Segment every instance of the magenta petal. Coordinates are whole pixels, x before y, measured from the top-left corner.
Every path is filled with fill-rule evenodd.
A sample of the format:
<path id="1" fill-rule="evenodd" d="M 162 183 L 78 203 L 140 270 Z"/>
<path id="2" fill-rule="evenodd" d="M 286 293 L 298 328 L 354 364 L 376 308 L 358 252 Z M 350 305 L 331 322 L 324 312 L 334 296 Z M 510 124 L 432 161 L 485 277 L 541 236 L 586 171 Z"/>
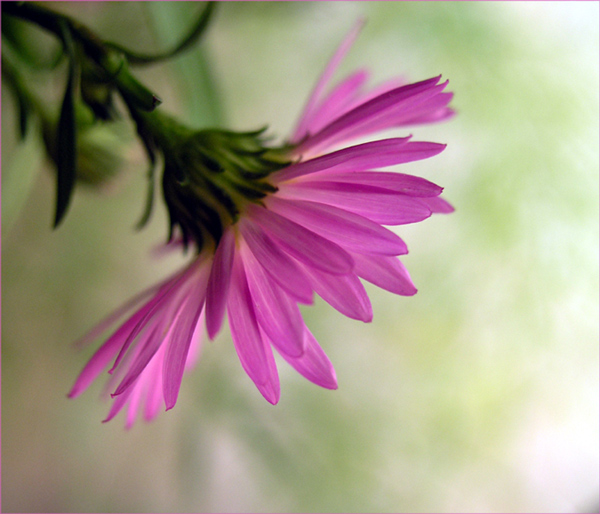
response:
<path id="1" fill-rule="evenodd" d="M 328 172 L 315 174 L 310 177 L 310 181 L 330 181 L 342 183 L 349 183 L 381 188 L 400 193 L 408 196 L 423 197 L 430 197 L 439 195 L 442 191 L 441 187 L 423 178 L 399 173 L 387 172 L 354 172 L 340 173 L 336 172 L 330 173 Z"/>
<path id="2" fill-rule="evenodd" d="M 97 350 L 81 372 L 72 388 L 68 394 L 69 398 L 74 398 L 78 396 L 89 387 L 89 386 L 108 365 L 111 360 L 115 357 L 119 350 L 127 333 L 128 324 L 135 325 L 138 321 L 134 319 L 127 322 Z"/>
<path id="3" fill-rule="evenodd" d="M 442 91 L 448 83 L 438 84 L 442 76 L 439 76 L 416 83 L 406 85 L 385 93 L 362 104 L 336 119 L 316 134 L 310 137 L 300 144 L 296 151 L 301 154 L 306 150 L 313 152 L 343 138 L 358 127 L 377 121 L 377 119 L 385 116 L 392 110 L 396 112 L 402 109 L 409 109 L 415 104 L 419 104 Z"/>
<path id="4" fill-rule="evenodd" d="M 133 389 L 129 398 L 129 402 L 127 407 L 127 411 L 125 428 L 130 429 L 135 422 L 138 413 L 138 409 L 142 399 L 144 391 L 142 387 L 137 387 Z"/>
<path id="5" fill-rule="evenodd" d="M 119 369 L 126 369 L 126 373 L 116 389 L 111 395 L 113 398 L 122 394 L 131 386 L 144 371 L 149 363 L 159 350 L 163 342 L 170 337 L 175 324 L 171 324 L 166 333 L 163 333 L 167 324 L 160 319 L 154 319 L 146 325 L 137 342 L 132 347 L 130 351 L 133 354 L 122 363 Z"/>
<path id="6" fill-rule="evenodd" d="M 364 287 L 356 275 L 352 274 L 342 275 L 333 275 L 321 272 L 315 269 L 310 269 L 306 267 L 306 272 L 316 293 L 337 310 L 349 318 L 367 322 L 372 321 L 373 313 L 370 301 Z"/>
<path id="7" fill-rule="evenodd" d="M 446 86 L 447 82 L 437 86 L 427 94 L 424 93 L 412 99 L 411 103 L 401 103 L 384 111 L 378 116 L 367 119 L 363 122 L 345 130 L 333 140 L 329 142 L 330 144 L 334 141 L 351 139 L 390 128 L 399 127 L 416 124 L 421 120 L 425 120 L 430 123 L 429 118 L 438 114 L 452 99 L 452 93 L 441 93 L 440 91 Z"/>
<path id="8" fill-rule="evenodd" d="M 304 324 L 299 310 L 296 304 L 272 279 L 258 262 L 250 250 L 246 247 L 242 246 L 240 250 L 251 295 L 254 302 L 254 312 L 260 326 L 280 351 L 293 357 L 298 357 L 303 354 Z"/>
<path id="9" fill-rule="evenodd" d="M 266 231 L 268 235 L 278 243 L 293 257 L 303 263 L 326 272 L 336 274 L 344 274 L 352 271 L 353 263 L 351 256 L 339 246 L 311 231 L 267 209 L 260 207 L 250 206 L 247 213 Z"/>
<path id="10" fill-rule="evenodd" d="M 227 304 L 227 311 L 233 342 L 243 368 L 269 403 L 276 404 L 279 398 L 279 380 L 276 368 L 274 364 L 272 352 L 269 346 L 265 344 L 261 336 L 253 308 L 252 300 L 240 258 L 236 255 L 234 259 L 232 274 L 232 282 Z"/>
<path id="11" fill-rule="evenodd" d="M 346 250 L 362 253 L 371 253 L 389 255 L 398 255 L 407 253 L 406 245 L 396 234 L 362 216 L 328 205 L 300 200 L 284 200 L 274 196 L 268 199 L 269 208 L 339 245 Z"/>
<path id="12" fill-rule="evenodd" d="M 294 358 L 281 352 L 282 357 L 300 374 L 310 381 L 321 387 L 329 389 L 337 389 L 337 378 L 334 368 L 329 359 L 315 338 L 306 327 L 304 332 L 305 344 L 305 351 L 301 357 Z"/>
<path id="13" fill-rule="evenodd" d="M 321 102 L 308 123 L 307 128 L 307 133 L 315 133 L 336 118 L 351 109 L 361 87 L 366 81 L 369 75 L 366 69 L 355 72 L 339 83 L 325 99 Z"/>
<path id="14" fill-rule="evenodd" d="M 431 209 L 432 213 L 448 214 L 455 211 L 454 207 L 446 200 L 440 197 L 434 197 L 430 198 L 423 198 L 422 201 Z"/>
<path id="15" fill-rule="evenodd" d="M 171 309 L 176 303 L 172 299 L 180 293 L 181 286 L 186 283 L 186 279 L 193 273 L 199 264 L 200 260 L 195 260 L 186 268 L 164 284 L 156 294 L 143 308 L 144 314 L 138 318 L 138 322 L 130 331 L 112 367 L 109 371 L 110 374 L 116 369 L 133 341 L 137 338 L 141 331 L 145 329 L 149 323 L 157 313 L 166 306 Z"/>
<path id="16" fill-rule="evenodd" d="M 307 129 L 314 111 L 327 85 L 344 57 L 350 48 L 365 23 L 365 19 L 360 19 L 355 25 L 340 45 L 327 65 L 311 94 L 301 116 L 297 127 L 291 140 L 293 142 L 297 142 L 305 136 Z"/>
<path id="17" fill-rule="evenodd" d="M 102 422 L 105 423 L 113 419 L 123 408 L 126 404 L 129 399 L 130 391 L 127 392 L 127 393 L 119 396 L 114 399 L 108 414 L 107 417 Z"/>
<path id="18" fill-rule="evenodd" d="M 208 283 L 206 298 L 206 325 L 209 338 L 212 339 L 216 336 L 220 329 L 224 318 L 231 273 L 235 243 L 233 232 L 229 229 L 223 235 L 216 250 Z"/>
<path id="19" fill-rule="evenodd" d="M 208 279 L 208 269 L 202 268 L 198 276 L 194 277 L 195 283 L 188 296 L 180 313 L 173 321 L 174 329 L 169 339 L 163 364 L 163 392 L 167 411 L 171 409 L 176 403 L 192 339 L 196 331 L 203 308 L 206 294 L 206 287 Z"/>
<path id="20" fill-rule="evenodd" d="M 370 255 L 354 255 L 356 266 L 355 271 L 357 275 L 370 282 L 388 291 L 405 296 L 411 296 L 416 294 L 417 290 L 412 281 L 407 270 L 398 258 L 394 257 Z"/>
<path id="21" fill-rule="evenodd" d="M 431 216 L 431 210 L 420 199 L 376 187 L 359 184 L 337 182 L 304 180 L 280 187 L 279 196 L 291 199 L 307 200 L 332 205 L 365 217 L 377 223 L 387 225 L 398 225 L 418 222 Z"/>
<path id="22" fill-rule="evenodd" d="M 154 378 L 146 381 L 146 400 L 144 412 L 144 419 L 147 421 L 151 421 L 158 415 L 163 399 L 162 374 L 160 368 L 161 360 L 151 362 L 145 372 Z"/>
<path id="23" fill-rule="evenodd" d="M 409 143 L 410 137 L 403 138 L 392 138 L 365 143 L 353 146 L 333 152 L 308 160 L 293 164 L 273 174 L 271 178 L 275 183 L 279 183 L 309 174 L 327 171 L 345 172 L 350 171 L 358 171 L 391 166 L 417 159 L 409 159 L 402 149 Z"/>
<path id="24" fill-rule="evenodd" d="M 300 266 L 279 247 L 273 240 L 269 238 L 259 226 L 246 220 L 240 220 L 239 229 L 246 243 L 258 261 L 269 274 L 291 297 L 304 304 L 313 304 L 313 291 Z"/>

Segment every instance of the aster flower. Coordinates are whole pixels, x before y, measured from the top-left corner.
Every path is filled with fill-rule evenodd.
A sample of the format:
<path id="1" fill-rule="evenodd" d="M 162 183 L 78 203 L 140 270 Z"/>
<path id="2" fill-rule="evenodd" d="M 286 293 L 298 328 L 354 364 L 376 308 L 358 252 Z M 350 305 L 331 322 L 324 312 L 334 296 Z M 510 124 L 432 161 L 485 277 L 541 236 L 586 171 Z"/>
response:
<path id="1" fill-rule="evenodd" d="M 410 137 L 380 139 L 347 146 L 350 142 L 387 129 L 441 121 L 452 117 L 451 98 L 439 76 L 409 85 L 395 79 L 372 91 L 364 88 L 369 73 L 360 69 L 330 89 L 332 76 L 360 30 L 360 23 L 342 43 L 318 82 L 288 143 L 278 148 L 267 147 L 262 131 L 243 133 L 216 131 L 193 132 L 166 118 L 148 117 L 145 121 L 164 157 L 163 191 L 171 222 L 171 241 L 194 246 L 198 254 L 183 270 L 143 293 L 109 317 L 81 341 L 90 342 L 122 318 L 127 318 L 97 351 L 80 374 L 69 395 L 74 398 L 86 389 L 112 362 L 107 388 L 114 400 L 106 422 L 127 406 L 127 426 L 131 426 L 140 410 L 148 421 L 156 416 L 163 402 L 167 410 L 175 405 L 184 372 L 198 359 L 203 331 L 213 340 L 227 315 L 233 341 L 242 366 L 264 397 L 273 405 L 279 401 L 280 387 L 273 348 L 306 379 L 324 388 L 337 389 L 335 369 L 302 319 L 298 304 L 312 304 L 314 292 L 347 317 L 370 323 L 373 311 L 361 279 L 398 295 L 414 295 L 416 289 L 398 256 L 408 253 L 405 242 L 385 226 L 420 222 L 434 213 L 452 213 L 452 207 L 439 196 L 442 188 L 420 177 L 380 170 L 407 162 L 429 158 L 441 152 L 446 145 L 412 141 Z"/>

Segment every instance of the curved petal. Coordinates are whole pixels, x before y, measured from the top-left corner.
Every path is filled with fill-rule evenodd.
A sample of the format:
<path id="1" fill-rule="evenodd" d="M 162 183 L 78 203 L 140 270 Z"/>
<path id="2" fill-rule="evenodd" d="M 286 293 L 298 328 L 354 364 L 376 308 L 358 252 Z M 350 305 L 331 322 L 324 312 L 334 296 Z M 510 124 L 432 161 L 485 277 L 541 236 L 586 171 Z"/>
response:
<path id="1" fill-rule="evenodd" d="M 352 171 L 359 171 L 387 167 L 409 161 L 403 150 L 404 146 L 410 141 L 410 136 L 403 138 L 392 138 L 360 144 L 332 152 L 318 157 L 293 164 L 273 174 L 270 178 L 276 184 L 309 174 L 327 171 L 345 172 Z"/>
<path id="2" fill-rule="evenodd" d="M 258 262 L 252 253 L 248 248 L 242 245 L 240 249 L 240 255 L 243 262 L 249 289 L 253 302 L 254 312 L 259 325 L 274 343 L 282 352 L 294 357 L 299 357 L 304 352 L 303 343 L 304 338 L 303 333 L 304 323 L 300 312 L 296 304 L 289 297 L 272 279 Z"/>
<path id="3" fill-rule="evenodd" d="M 325 147 L 343 139 L 358 127 L 374 123 L 386 116 L 392 111 L 409 111 L 416 104 L 420 104 L 441 92 L 446 87 L 447 82 L 438 85 L 441 76 L 406 85 L 384 93 L 360 105 L 336 119 L 316 134 L 307 138 L 295 150 L 298 155 L 308 151 L 314 153 Z"/>
<path id="4" fill-rule="evenodd" d="M 234 234 L 231 230 L 227 230 L 222 236 L 214 256 L 210 276 L 207 287 L 206 298 L 206 324 L 208 335 L 211 340 L 215 337 L 221 328 L 225 312 L 230 280 L 235 244 Z"/>
<path id="5" fill-rule="evenodd" d="M 294 358 L 281 352 L 282 357 L 300 374 L 310 381 L 321 387 L 329 389 L 337 389 L 337 378 L 334 368 L 329 359 L 317 341 L 309 330 L 306 327 L 304 332 L 305 342 L 305 351 L 300 357 Z"/>
<path id="6" fill-rule="evenodd" d="M 274 280 L 294 299 L 305 304 L 313 304 L 313 292 L 300 266 L 279 247 L 273 240 L 269 238 L 259 226 L 246 220 L 240 220 L 239 229 L 244 240 L 258 261 Z"/>
<path id="7" fill-rule="evenodd" d="M 306 274 L 308 275 L 315 292 L 334 308 L 346 316 L 350 318 L 365 322 L 371 322 L 373 315 L 371 304 L 363 285 L 355 274 L 339 275 L 333 275 L 322 272 L 318 270 L 305 267 Z"/>
<path id="8" fill-rule="evenodd" d="M 163 364 L 163 393 L 167 410 L 171 409 L 176 403 L 192 339 L 199 324 L 200 317 L 204 307 L 209 269 L 205 266 L 195 279 L 194 283 L 179 314 L 173 321 L 174 329 L 168 340 L 168 344 Z"/>
<path id="9" fill-rule="evenodd" d="M 412 296 L 418 292 L 412 281 L 407 270 L 398 258 L 394 257 L 370 255 L 369 256 L 359 255 L 355 255 L 356 266 L 355 271 L 358 276 L 388 291 L 405 296 Z"/>
<path id="10" fill-rule="evenodd" d="M 395 233 L 364 217 L 342 209 L 328 205 L 301 200 L 284 200 L 273 196 L 266 201 L 269 208 L 350 251 L 361 253 L 391 255 L 398 255 L 407 253 L 406 245 Z"/>
<path id="11" fill-rule="evenodd" d="M 326 272 L 336 274 L 344 274 L 352 271 L 353 263 L 351 256 L 339 246 L 311 231 L 265 208 L 254 206 L 249 206 L 248 211 L 249 216 L 265 230 L 269 236 L 279 244 L 293 257 L 303 263 Z"/>
<path id="12" fill-rule="evenodd" d="M 429 207 L 418 198 L 405 195 L 381 188 L 359 184 L 325 181 L 304 181 L 288 184 L 279 188 L 278 195 L 284 198 L 313 201 L 338 207 L 365 217 L 377 223 L 385 225 L 396 225 L 414 223 L 428 218 L 431 214 Z"/>
<path id="13" fill-rule="evenodd" d="M 266 345 L 262 339 L 256 318 L 242 263 L 237 254 L 234 258 L 232 274 L 232 280 L 227 305 L 227 311 L 233 342 L 242 366 L 266 400 L 273 404 L 278 402 L 280 389 L 278 376 L 270 346 Z"/>
<path id="14" fill-rule="evenodd" d="M 431 209 L 432 213 L 448 214 L 455 211 L 454 207 L 447 201 L 443 198 L 439 197 L 433 197 L 431 198 L 423 198 L 422 201 Z"/>
<path id="15" fill-rule="evenodd" d="M 321 98 L 326 87 L 344 57 L 351 47 L 363 26 L 365 22 L 365 19 L 360 19 L 351 30 L 336 51 L 319 79 L 309 98 L 301 116 L 297 127 L 291 139 L 291 142 L 297 142 L 304 137 L 316 106 Z"/>

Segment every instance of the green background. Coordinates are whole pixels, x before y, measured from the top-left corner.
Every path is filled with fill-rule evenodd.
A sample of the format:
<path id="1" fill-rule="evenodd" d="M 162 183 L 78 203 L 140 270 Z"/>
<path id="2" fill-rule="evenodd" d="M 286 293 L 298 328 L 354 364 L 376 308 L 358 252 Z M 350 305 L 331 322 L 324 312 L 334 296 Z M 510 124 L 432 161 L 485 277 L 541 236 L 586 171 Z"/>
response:
<path id="1" fill-rule="evenodd" d="M 14 101 L 9 91 L 2 89 L 2 510 L 10 512 L 368 512 L 518 512 L 592 512 L 598 507 L 598 2 L 375 2 L 231 3 L 220 4 L 203 45 L 171 63 L 136 72 L 162 96 L 164 109 L 199 127 L 217 124 L 235 130 L 253 130 L 268 123 L 272 133 L 283 137 L 290 132 L 313 84 L 339 42 L 360 15 L 369 20 L 337 76 L 367 64 L 376 83 L 399 74 L 418 81 L 441 73 L 449 80 L 458 116 L 446 124 L 411 129 L 415 139 L 449 144 L 436 158 L 398 168 L 441 184 L 457 212 L 398 229 L 411 251 L 404 259 L 420 292 L 407 299 L 367 286 L 376 315 L 370 325 L 346 319 L 320 300 L 304 311 L 306 321 L 334 363 L 339 381 L 338 391 L 319 390 L 279 360 L 283 397 L 275 408 L 263 400 L 239 364 L 227 329 L 205 347 L 198 367 L 185 377 L 177 406 L 150 424 L 140 422 L 125 432 L 123 416 L 101 425 L 109 405 L 98 400 L 101 382 L 75 401 L 65 396 L 94 347 L 77 353 L 70 344 L 115 306 L 182 265 L 177 256 L 157 260 L 148 251 L 167 236 L 164 206 L 158 201 L 149 227 L 138 233 L 133 228 L 144 208 L 146 167 L 140 147 L 127 147 L 128 167 L 105 189 L 78 188 L 65 222 L 53 232 L 54 176 L 34 139 L 25 151 L 17 147 Z M 113 3 L 53 3 L 53 7 L 71 13 L 104 36 L 142 51 L 163 48 L 179 38 L 200 7 L 193 2 Z M 58 98 L 66 76 L 60 73 L 41 77 L 38 84 Z"/>

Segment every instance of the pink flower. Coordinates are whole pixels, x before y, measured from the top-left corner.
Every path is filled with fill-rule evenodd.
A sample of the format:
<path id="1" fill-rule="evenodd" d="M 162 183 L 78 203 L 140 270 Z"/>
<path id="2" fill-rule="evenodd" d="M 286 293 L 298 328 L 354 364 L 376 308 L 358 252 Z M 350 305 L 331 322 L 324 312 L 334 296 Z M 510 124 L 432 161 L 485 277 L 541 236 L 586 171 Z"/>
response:
<path id="1" fill-rule="evenodd" d="M 420 177 L 378 170 L 403 163 L 429 158 L 441 152 L 446 145 L 411 141 L 410 137 L 381 139 L 346 147 L 347 142 L 390 128 L 441 121 L 454 114 L 447 106 L 453 95 L 444 91 L 447 84 L 438 77 L 407 85 L 395 80 L 375 90 L 363 90 L 368 74 L 363 70 L 352 74 L 326 93 L 331 77 L 360 30 L 360 23 L 342 44 L 327 67 L 308 102 L 286 150 L 293 162 L 267 174 L 268 189 L 263 188 L 260 195 L 235 202 L 241 188 L 229 196 L 213 194 L 213 198 L 225 198 L 222 210 L 203 197 L 200 213 L 213 221 L 194 227 L 187 197 L 170 201 L 165 193 L 174 225 L 179 224 L 185 233 L 193 232 L 200 253 L 185 269 L 144 293 L 107 319 L 83 340 L 91 341 L 125 314 L 134 312 L 97 351 L 81 373 L 68 396 L 77 397 L 113 361 L 107 386 L 114 400 L 106 422 L 127 405 L 127 427 L 132 425 L 140 409 L 148 421 L 156 416 L 163 401 L 167 410 L 175 406 L 184 371 L 198 358 L 204 326 L 211 340 L 219 333 L 226 312 L 234 344 L 242 366 L 265 398 L 274 405 L 279 401 L 280 387 L 273 348 L 298 372 L 313 383 L 329 389 L 338 388 L 334 368 L 303 320 L 297 303 L 311 304 L 315 292 L 342 314 L 367 323 L 372 319 L 371 305 L 360 278 L 398 295 L 413 295 L 417 291 L 399 257 L 408 251 L 401 238 L 382 225 L 400 225 L 422 221 L 433 213 L 449 213 L 454 209 L 439 196 L 442 188 Z M 212 235 L 216 245 L 204 245 L 206 231 Z"/>

